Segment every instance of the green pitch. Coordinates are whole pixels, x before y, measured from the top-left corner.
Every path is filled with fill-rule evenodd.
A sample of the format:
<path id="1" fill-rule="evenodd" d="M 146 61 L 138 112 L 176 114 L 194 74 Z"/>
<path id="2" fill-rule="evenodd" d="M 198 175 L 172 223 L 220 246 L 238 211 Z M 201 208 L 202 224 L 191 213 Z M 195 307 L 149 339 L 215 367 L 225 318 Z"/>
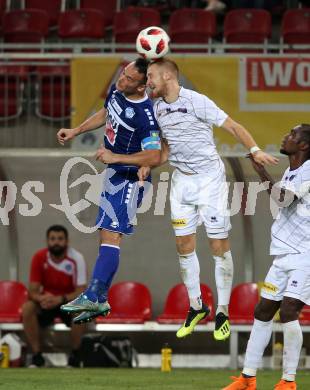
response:
<path id="1" fill-rule="evenodd" d="M 159 369 L 64 369 L 53 368 L 49 369 L 0 369 L 0 390 L 117 390 L 121 389 L 144 390 L 219 390 L 228 384 L 230 375 L 237 375 L 240 373 L 224 370 L 180 369 L 175 369 L 169 373 L 161 373 Z M 265 371 L 259 373 L 258 390 L 272 390 L 275 383 L 277 383 L 281 375 L 279 371 Z M 310 390 L 310 372 L 299 372 L 298 379 L 298 390 Z"/>

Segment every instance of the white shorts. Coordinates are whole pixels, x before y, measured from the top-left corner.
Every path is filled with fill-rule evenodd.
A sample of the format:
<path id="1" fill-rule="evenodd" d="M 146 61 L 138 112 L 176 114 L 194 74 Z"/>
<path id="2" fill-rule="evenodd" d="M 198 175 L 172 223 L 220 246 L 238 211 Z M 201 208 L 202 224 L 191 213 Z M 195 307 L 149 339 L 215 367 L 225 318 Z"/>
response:
<path id="1" fill-rule="evenodd" d="M 284 296 L 294 298 L 310 305 L 310 251 L 300 254 L 289 254 L 276 256 L 264 282 L 261 292 L 261 296 L 264 298 L 277 301 L 281 301 Z"/>
<path id="2" fill-rule="evenodd" d="M 171 184 L 170 198 L 172 223 L 176 236 L 182 236 L 195 233 L 197 226 L 200 222 L 204 222 L 208 237 L 213 238 L 222 239 L 228 237 L 228 233 L 231 228 L 229 212 L 227 208 L 228 192 L 224 165 L 221 160 L 217 160 L 212 163 L 212 168 L 208 173 L 188 175 L 181 172 L 177 169 L 173 172 Z"/>

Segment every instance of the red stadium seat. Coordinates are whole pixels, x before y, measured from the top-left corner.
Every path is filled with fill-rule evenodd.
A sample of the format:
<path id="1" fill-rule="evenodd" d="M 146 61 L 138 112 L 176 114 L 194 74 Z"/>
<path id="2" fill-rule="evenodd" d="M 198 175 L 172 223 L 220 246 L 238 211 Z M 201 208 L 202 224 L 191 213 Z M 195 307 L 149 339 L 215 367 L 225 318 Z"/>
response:
<path id="1" fill-rule="evenodd" d="M 153 9 L 138 7 L 129 7 L 126 9 L 116 13 L 114 21 L 114 34 L 116 43 L 135 43 L 138 34 L 141 30 L 150 26 L 155 26 L 160 25 L 160 15 L 158 11 Z M 125 51 L 130 51 L 129 49 L 125 49 Z"/>
<path id="2" fill-rule="evenodd" d="M 186 318 L 189 307 L 189 303 L 188 294 L 185 285 L 183 283 L 175 285 L 169 292 L 165 304 L 164 311 L 161 315 L 157 317 L 157 323 L 174 324 L 183 323 Z M 204 323 L 213 319 L 214 317 L 214 301 L 212 292 L 210 288 L 205 284 L 201 284 L 201 288 L 202 298 L 204 302 L 208 305 L 211 310 L 210 314 L 203 320 L 199 323 Z"/>
<path id="3" fill-rule="evenodd" d="M 146 286 L 137 282 L 121 282 L 113 285 L 109 291 L 108 300 L 111 306 L 111 314 L 106 317 L 97 319 L 97 322 L 102 323 L 143 323 L 151 318 L 151 305 L 152 305 L 150 292 Z"/>
<path id="4" fill-rule="evenodd" d="M 0 313 L 0 323 L 18 323 L 22 322 L 22 316 L 21 318 L 23 304 L 27 301 L 28 297 L 28 292 L 26 288 L 22 283 L 15 281 L 0 281 L 0 294 L 1 298 Z"/>
<path id="5" fill-rule="evenodd" d="M 258 288 L 256 283 L 243 283 L 234 287 L 232 291 L 229 308 L 229 315 L 231 323 L 238 324 L 249 324 L 253 323 L 254 319 L 254 310 L 259 300 L 259 295 Z"/>
<path id="6" fill-rule="evenodd" d="M 3 28 L 4 42 L 9 43 L 40 43 L 48 33 L 49 18 L 47 13 L 43 11 L 39 10 L 16 10 L 5 13 L 3 19 Z"/>
<path id="7" fill-rule="evenodd" d="M 239 9 L 237 10 L 231 10 L 226 16 L 224 22 L 224 36 L 226 43 L 255 44 L 264 44 L 271 35 L 271 16 L 268 11 L 261 9 Z M 230 52 L 260 52 L 263 50 L 252 49 L 231 49 Z"/>
<path id="8" fill-rule="evenodd" d="M 281 35 L 282 35 L 281 39 L 283 43 L 292 44 L 310 44 L 310 8 L 305 8 L 301 9 L 295 9 L 287 10 L 284 15 L 282 21 Z M 303 53 L 305 52 L 309 53 L 310 49 L 303 49 L 295 50 L 289 49 L 291 50 L 285 50 L 285 52 L 299 52 Z"/>
<path id="9" fill-rule="evenodd" d="M 172 43 L 207 44 L 212 37 L 216 34 L 216 19 L 215 14 L 201 9 L 185 8 L 174 11 L 171 15 L 169 23 L 169 33 Z M 186 50 L 190 52 L 195 50 Z"/>
<path id="10" fill-rule="evenodd" d="M 304 325 L 310 325 L 310 306 L 307 305 L 306 304 L 301 312 L 299 319 L 301 324 Z"/>
<path id="11" fill-rule="evenodd" d="M 105 21 L 105 25 L 108 26 L 112 26 L 116 9 L 117 0 L 103 0 L 105 1 L 99 0 L 81 0 L 81 4 L 80 5 L 81 9 L 94 9 L 103 13 L 104 15 Z"/>
<path id="12" fill-rule="evenodd" d="M 36 93 L 37 93 L 36 100 L 36 114 L 41 117 L 52 120 L 61 120 L 69 118 L 71 109 L 70 106 L 70 66 L 40 66 L 36 69 L 38 75 Z"/>
<path id="13" fill-rule="evenodd" d="M 96 39 L 100 39 L 104 37 L 105 33 L 105 24 L 104 15 L 100 12 L 95 10 L 89 9 L 82 10 L 71 10 L 64 12 L 60 14 L 59 23 L 59 28 L 58 33 L 60 37 L 64 39 L 69 38 L 75 38 Z"/>
<path id="14" fill-rule="evenodd" d="M 26 80 L 27 80 L 28 71 L 28 67 L 24 66 L 15 66 L 1 65 L 0 68 L 0 119 L 9 119 L 18 117 L 22 112 L 23 94 Z"/>
<path id="15" fill-rule="evenodd" d="M 62 0 L 50 0 L 46 1 L 38 0 L 25 0 L 25 8 L 28 9 L 35 9 L 44 11 L 48 14 L 49 18 L 49 26 L 53 26 L 57 25 L 58 21 L 58 18 L 61 11 L 61 8 Z"/>

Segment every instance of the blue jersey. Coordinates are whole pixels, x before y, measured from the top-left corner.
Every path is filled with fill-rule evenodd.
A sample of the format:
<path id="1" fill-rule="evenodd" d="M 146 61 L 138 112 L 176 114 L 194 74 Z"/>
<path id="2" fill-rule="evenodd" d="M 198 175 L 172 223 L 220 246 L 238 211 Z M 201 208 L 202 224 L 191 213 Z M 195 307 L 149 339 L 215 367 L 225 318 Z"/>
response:
<path id="1" fill-rule="evenodd" d="M 116 88 L 114 84 L 111 88 L 104 105 L 107 110 L 106 128 L 105 135 L 105 147 L 115 153 L 122 154 L 131 154 L 139 152 L 143 150 L 155 149 L 160 150 L 159 127 L 154 117 L 152 101 L 146 96 L 139 100 L 131 100 L 127 98 L 120 92 Z M 114 164 L 109 166 L 117 170 L 125 165 Z M 132 169 L 137 169 L 137 167 L 132 167 Z"/>

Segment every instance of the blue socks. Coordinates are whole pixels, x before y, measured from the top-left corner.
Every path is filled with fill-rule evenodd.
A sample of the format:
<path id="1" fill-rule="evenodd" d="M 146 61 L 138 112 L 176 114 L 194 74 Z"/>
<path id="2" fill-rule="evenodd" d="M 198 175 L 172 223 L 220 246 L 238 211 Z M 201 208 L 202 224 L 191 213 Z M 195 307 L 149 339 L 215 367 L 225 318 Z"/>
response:
<path id="1" fill-rule="evenodd" d="M 93 276 L 89 286 L 84 294 L 86 295 L 88 299 L 94 302 L 104 303 L 107 299 L 108 290 L 112 282 L 114 276 L 117 271 L 119 264 L 120 250 L 121 249 L 117 246 L 106 244 L 102 244 L 99 249 L 99 253 L 93 272 Z"/>

